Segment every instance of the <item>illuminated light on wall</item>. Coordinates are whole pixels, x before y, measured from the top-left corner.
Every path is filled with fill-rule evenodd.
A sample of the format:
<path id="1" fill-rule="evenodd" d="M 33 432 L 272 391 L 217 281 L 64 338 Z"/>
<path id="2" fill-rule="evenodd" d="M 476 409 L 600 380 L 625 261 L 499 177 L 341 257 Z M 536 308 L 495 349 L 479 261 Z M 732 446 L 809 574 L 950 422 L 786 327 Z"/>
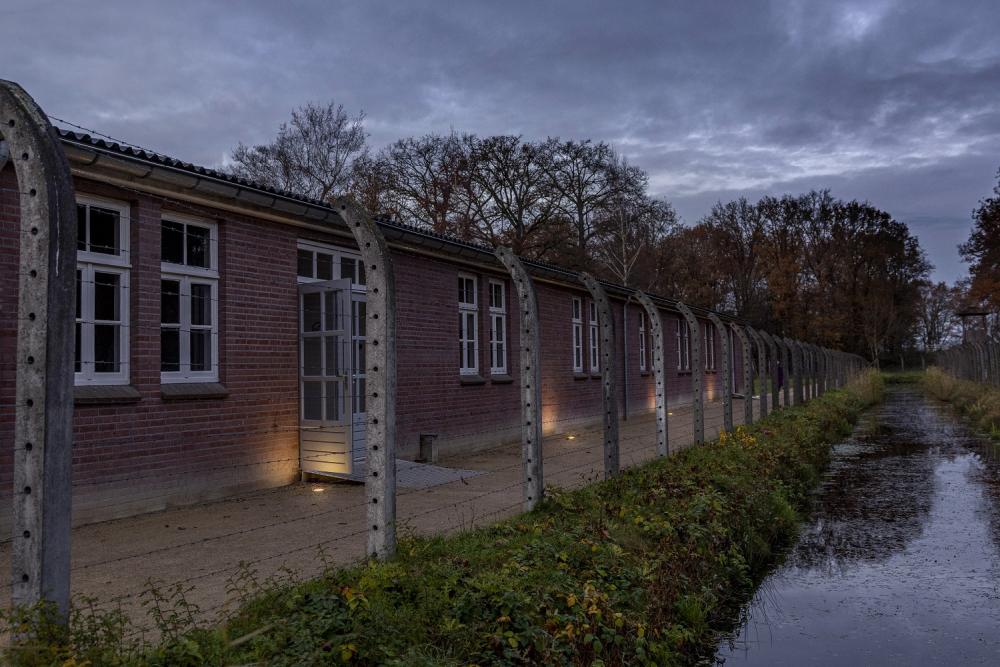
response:
<path id="1" fill-rule="evenodd" d="M 315 493 L 320 493 L 325 491 L 325 487 L 313 487 L 312 490 Z"/>
<path id="2" fill-rule="evenodd" d="M 568 440 L 574 440 L 576 439 L 576 435 L 572 434 L 570 434 L 566 436 L 567 441 Z"/>

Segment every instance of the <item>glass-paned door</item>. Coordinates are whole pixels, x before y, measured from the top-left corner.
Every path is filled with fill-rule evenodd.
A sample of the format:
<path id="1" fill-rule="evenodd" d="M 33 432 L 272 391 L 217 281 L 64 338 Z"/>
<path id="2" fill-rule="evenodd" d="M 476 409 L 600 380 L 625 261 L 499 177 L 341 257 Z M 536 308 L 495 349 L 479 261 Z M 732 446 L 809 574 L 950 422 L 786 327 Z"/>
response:
<path id="1" fill-rule="evenodd" d="M 308 283 L 299 285 L 300 379 L 300 452 L 302 473 L 351 474 L 354 466 L 353 445 L 354 438 L 352 412 L 354 345 L 353 339 L 355 310 L 352 305 L 351 279 L 342 279 Z"/>

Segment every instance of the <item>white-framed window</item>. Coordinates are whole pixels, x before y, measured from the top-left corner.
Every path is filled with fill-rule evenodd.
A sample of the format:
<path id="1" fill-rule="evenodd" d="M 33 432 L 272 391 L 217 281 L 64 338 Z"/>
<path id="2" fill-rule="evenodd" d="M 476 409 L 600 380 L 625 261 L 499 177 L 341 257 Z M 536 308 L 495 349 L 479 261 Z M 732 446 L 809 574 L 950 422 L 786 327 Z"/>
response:
<path id="1" fill-rule="evenodd" d="M 123 384 L 129 383 L 129 289 L 130 267 L 129 242 L 129 209 L 127 204 L 90 197 L 79 197 L 77 203 L 78 249 L 77 256 L 74 381 L 76 385 Z"/>
<path id="2" fill-rule="evenodd" d="M 506 375 L 508 371 L 507 363 L 506 320 L 507 315 L 506 304 L 506 294 L 505 285 L 502 281 L 490 280 L 489 285 L 490 348 L 491 364 L 491 375 Z"/>
<path id="3" fill-rule="evenodd" d="M 478 314 L 477 281 L 475 277 L 467 274 L 458 274 L 459 347 L 460 353 L 460 373 L 464 375 L 475 375 L 479 373 L 478 360 Z"/>
<path id="4" fill-rule="evenodd" d="M 639 314 L 638 332 L 639 334 L 639 367 L 640 371 L 647 371 L 647 345 L 646 322 L 645 312 L 640 309 Z"/>
<path id="5" fill-rule="evenodd" d="M 161 383 L 217 381 L 219 377 L 218 340 L 219 336 L 218 317 L 218 229 L 216 224 L 170 213 L 161 219 Z"/>
<path id="6" fill-rule="evenodd" d="M 705 359 L 704 366 L 706 370 L 716 370 L 715 347 L 715 325 L 711 322 L 704 322 L 704 355 Z"/>
<path id="7" fill-rule="evenodd" d="M 600 370 L 599 339 L 597 307 L 595 301 L 589 301 L 589 335 L 590 369 L 592 373 L 598 373 Z"/>
<path id="8" fill-rule="evenodd" d="M 573 368 L 574 372 L 582 373 L 584 368 L 583 339 L 582 300 L 575 296 L 572 300 L 571 320 L 572 326 L 572 340 Z"/>
<path id="9" fill-rule="evenodd" d="M 689 371 L 691 367 L 690 357 L 691 359 L 690 330 L 686 321 L 683 317 L 679 317 L 676 321 L 677 325 L 677 368 L 681 371 Z"/>
<path id="10" fill-rule="evenodd" d="M 322 281 L 345 278 L 351 278 L 355 289 L 365 285 L 365 267 L 357 252 L 334 249 L 300 240 L 297 251 L 297 275 L 300 282 Z"/>

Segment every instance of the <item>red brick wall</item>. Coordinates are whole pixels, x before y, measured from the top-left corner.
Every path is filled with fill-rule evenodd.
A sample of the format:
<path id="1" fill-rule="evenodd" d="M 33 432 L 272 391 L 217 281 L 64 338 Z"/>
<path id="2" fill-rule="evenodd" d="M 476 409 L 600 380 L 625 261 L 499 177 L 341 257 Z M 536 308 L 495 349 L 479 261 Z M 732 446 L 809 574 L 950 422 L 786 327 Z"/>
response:
<path id="1" fill-rule="evenodd" d="M 77 192 L 114 199 L 129 205 L 131 238 L 130 309 L 130 383 L 142 394 L 138 403 L 81 405 L 75 407 L 73 471 L 75 519 L 79 522 L 103 519 L 226 495 L 240 490 L 287 483 L 297 476 L 297 369 L 295 251 L 296 234 L 286 226 L 178 203 L 165 206 L 160 198 L 77 180 Z M 164 208 L 216 222 L 219 230 L 219 336 L 220 380 L 230 392 L 226 398 L 162 401 L 159 364 L 160 216 Z M 5 444 L 0 461 L 0 480 L 8 487 L 11 479 L 10 447 L 13 437 L 13 412 L 7 405 L 13 400 L 14 374 L 8 362 L 13 356 L 16 332 L 17 203 L 4 192 L 0 214 L 0 337 L 0 438 Z M 3 188 L 9 188 L 13 177 L 8 168 L 3 174 Z"/>
<path id="2" fill-rule="evenodd" d="M 0 444 L 0 508 L 9 508 L 13 481 L 13 444 L 17 318 L 18 301 L 17 297 L 19 244 L 19 201 L 18 186 L 13 167 L 9 163 L 0 173 Z"/>
<path id="3" fill-rule="evenodd" d="M 130 403 L 76 406 L 73 478 L 76 522 L 97 520 L 227 495 L 245 489 L 289 483 L 298 472 L 298 423 L 296 242 L 299 237 L 323 238 L 285 225 L 162 199 L 89 181 L 77 181 L 78 192 L 128 203 L 131 218 L 130 379 L 142 399 Z M 479 448 L 520 438 L 518 304 L 506 275 L 399 250 L 394 255 L 397 289 L 398 429 L 400 457 L 414 456 L 420 433 L 436 433 L 443 450 Z M 223 398 L 164 401 L 160 395 L 159 344 L 160 218 L 170 210 L 216 222 L 219 230 L 219 342 L 220 380 L 230 393 Z M 560 432 L 601 421 L 601 381 L 589 374 L 588 292 L 538 281 L 537 285 L 542 335 L 542 403 L 545 431 Z M 6 493 L 11 483 L 18 239 L 18 199 L 13 171 L 9 166 L 0 175 L 0 389 L 0 481 Z M 627 304 L 628 324 L 623 330 L 623 300 L 614 300 L 618 394 L 622 409 L 627 388 L 629 412 L 638 413 L 654 409 L 654 377 L 639 371 L 638 303 Z M 479 293 L 479 365 L 482 383 L 464 384 L 459 373 L 457 317 L 457 274 L 461 271 L 477 276 Z M 506 283 L 509 378 L 490 378 L 488 279 L 497 278 Z M 690 401 L 690 374 L 676 372 L 675 315 L 663 313 L 669 405 Z M 583 300 L 585 368 L 588 377 L 576 379 L 572 370 L 571 297 Z M 718 376 L 709 373 L 706 385 L 714 388 Z M 623 360 L 626 344 L 627 335 L 627 387 Z M 343 239 L 326 241 L 344 246 Z"/>

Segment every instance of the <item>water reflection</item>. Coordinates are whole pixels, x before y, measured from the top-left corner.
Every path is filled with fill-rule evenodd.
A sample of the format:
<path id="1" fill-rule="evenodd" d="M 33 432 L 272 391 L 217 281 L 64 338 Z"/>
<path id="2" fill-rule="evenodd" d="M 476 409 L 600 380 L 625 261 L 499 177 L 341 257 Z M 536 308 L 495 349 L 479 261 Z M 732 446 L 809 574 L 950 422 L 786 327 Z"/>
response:
<path id="1" fill-rule="evenodd" d="M 995 446 L 972 435 L 945 407 L 924 399 L 913 387 L 894 387 L 884 404 L 865 418 L 851 438 L 836 447 L 811 520 L 785 563 L 763 583 L 737 634 L 723 642 L 717 657 L 719 664 L 797 665 L 802 664 L 1000 664 L 1000 457 Z"/>

